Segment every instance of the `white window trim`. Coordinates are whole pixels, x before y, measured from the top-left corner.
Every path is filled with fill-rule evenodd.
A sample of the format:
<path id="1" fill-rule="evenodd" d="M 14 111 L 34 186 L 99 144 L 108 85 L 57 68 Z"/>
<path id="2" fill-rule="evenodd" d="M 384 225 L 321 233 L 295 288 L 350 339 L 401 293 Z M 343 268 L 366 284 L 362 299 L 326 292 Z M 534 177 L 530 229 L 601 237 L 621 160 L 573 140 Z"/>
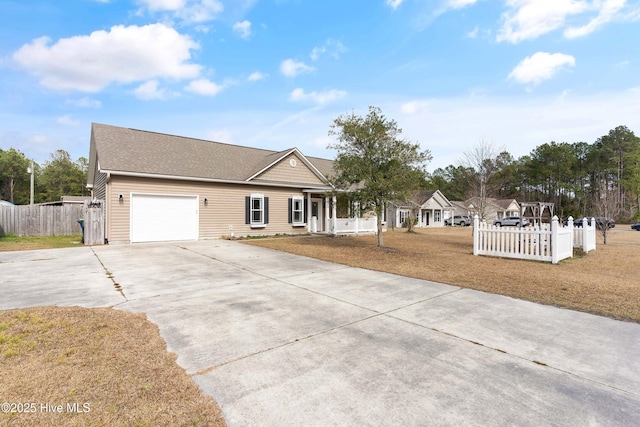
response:
<path id="1" fill-rule="evenodd" d="M 266 226 L 265 221 L 264 223 L 265 215 L 264 194 L 258 193 L 252 193 L 250 196 L 250 228 L 265 228 Z M 254 221 L 254 212 L 259 212 L 262 214 L 260 215 L 261 221 Z M 260 209 L 254 209 L 254 200 L 260 200 Z"/>
<path id="2" fill-rule="evenodd" d="M 291 206 L 291 218 L 293 227 L 299 227 L 306 226 L 306 222 L 304 216 L 304 208 L 305 198 L 302 196 L 293 196 Z M 300 212 L 301 221 L 295 221 L 295 212 Z M 296 211 L 295 207 L 296 201 L 300 201 L 300 209 Z"/>
<path id="3" fill-rule="evenodd" d="M 410 210 L 400 209 L 399 208 L 399 213 L 398 218 L 399 222 L 399 226 L 402 227 L 405 221 L 409 218 L 411 214 Z"/>

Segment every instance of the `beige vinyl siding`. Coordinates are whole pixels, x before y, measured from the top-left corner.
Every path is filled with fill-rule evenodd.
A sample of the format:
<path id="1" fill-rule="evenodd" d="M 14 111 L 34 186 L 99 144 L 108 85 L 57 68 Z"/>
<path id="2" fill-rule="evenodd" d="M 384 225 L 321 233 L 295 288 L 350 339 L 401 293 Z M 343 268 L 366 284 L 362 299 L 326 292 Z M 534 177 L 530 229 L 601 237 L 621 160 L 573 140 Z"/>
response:
<path id="1" fill-rule="evenodd" d="M 109 185 L 108 238 L 110 242 L 130 242 L 130 209 L 131 193 L 178 194 L 199 195 L 199 239 L 226 237 L 232 233 L 236 236 L 307 233 L 306 227 L 294 227 L 288 223 L 288 199 L 294 196 L 305 196 L 300 189 L 236 184 L 223 184 L 160 179 L 131 177 L 112 175 Z M 263 228 L 253 228 L 245 222 L 245 197 L 257 192 L 269 198 L 269 223 Z M 123 194 L 124 199 L 121 204 L 118 199 L 118 194 Z M 208 198 L 208 204 L 204 206 L 204 198 Z"/>
<path id="2" fill-rule="evenodd" d="M 291 154 L 263 173 L 256 177 L 257 180 L 262 180 L 275 182 L 300 183 L 310 184 L 315 186 L 324 184 L 318 176 L 295 154 Z M 292 159 L 296 161 L 296 166 L 292 167 L 290 163 Z"/>

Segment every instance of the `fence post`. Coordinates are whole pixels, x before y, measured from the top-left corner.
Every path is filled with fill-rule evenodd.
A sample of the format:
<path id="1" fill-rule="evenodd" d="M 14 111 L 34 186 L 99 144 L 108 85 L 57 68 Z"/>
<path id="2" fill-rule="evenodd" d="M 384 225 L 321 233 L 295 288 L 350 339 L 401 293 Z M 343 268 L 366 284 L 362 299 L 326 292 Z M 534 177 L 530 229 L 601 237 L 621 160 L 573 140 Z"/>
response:
<path id="1" fill-rule="evenodd" d="M 587 218 L 583 218 L 582 227 L 582 249 L 585 253 L 588 252 L 589 237 L 590 227 L 585 220 Z M 590 224 L 594 224 L 593 219 L 590 223 Z"/>
<path id="2" fill-rule="evenodd" d="M 474 245 L 473 252 L 474 256 L 477 256 L 479 252 L 479 219 L 478 214 L 474 215 L 473 224 L 473 237 Z"/>
<path id="3" fill-rule="evenodd" d="M 572 248 L 575 247 L 575 243 L 574 224 L 574 220 L 572 216 L 569 216 L 567 220 L 567 226 L 571 231 Z"/>
<path id="4" fill-rule="evenodd" d="M 559 261 L 559 247 L 558 224 L 558 217 L 554 215 L 552 219 L 551 228 L 551 232 L 550 239 L 551 237 L 552 263 L 557 265 Z"/>

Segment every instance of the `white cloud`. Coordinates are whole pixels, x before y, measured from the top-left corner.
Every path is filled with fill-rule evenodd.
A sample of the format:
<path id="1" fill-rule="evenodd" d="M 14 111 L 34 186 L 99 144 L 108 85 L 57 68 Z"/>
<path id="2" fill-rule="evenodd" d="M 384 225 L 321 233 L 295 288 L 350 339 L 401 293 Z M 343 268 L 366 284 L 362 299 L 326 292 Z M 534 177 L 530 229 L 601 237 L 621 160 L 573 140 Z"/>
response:
<path id="1" fill-rule="evenodd" d="M 314 61 L 318 60 L 322 55 L 327 54 L 335 59 L 339 59 L 342 54 L 349 50 L 339 41 L 331 39 L 327 39 L 325 43 L 322 46 L 314 47 L 309 56 Z"/>
<path id="2" fill-rule="evenodd" d="M 403 0 L 386 0 L 386 4 L 393 8 L 394 10 L 396 9 L 402 4 Z"/>
<path id="3" fill-rule="evenodd" d="M 157 100 L 166 99 L 167 95 L 166 89 L 159 89 L 159 85 L 158 81 L 154 79 L 144 83 L 134 90 L 134 94 L 140 99 L 145 100 Z"/>
<path id="4" fill-rule="evenodd" d="M 148 9 L 152 11 L 176 11 L 184 8 L 186 4 L 186 0 L 139 0 L 138 2 L 140 3 Z"/>
<path id="5" fill-rule="evenodd" d="M 215 129 L 207 132 L 206 134 L 206 138 L 211 141 L 221 142 L 229 144 L 234 144 L 233 131 L 229 129 Z"/>
<path id="6" fill-rule="evenodd" d="M 497 34 L 497 41 L 505 41 L 516 43 L 524 40 L 533 39 L 564 26 L 567 17 L 585 12 L 589 6 L 586 0 L 506 0 L 508 10 L 501 15 L 502 27 Z"/>
<path id="7" fill-rule="evenodd" d="M 564 37 L 571 39 L 587 35 L 614 19 L 624 7 L 626 3 L 626 0 L 606 0 L 601 3 L 599 12 L 597 17 L 593 19 L 588 23 L 579 27 L 573 27 L 567 28 L 564 32 Z"/>
<path id="8" fill-rule="evenodd" d="M 201 95 L 208 96 L 214 96 L 224 89 L 224 86 L 215 83 L 205 78 L 195 80 L 191 81 L 188 86 L 184 87 L 187 91 Z"/>
<path id="9" fill-rule="evenodd" d="M 69 115 L 65 115 L 60 117 L 56 120 L 56 123 L 65 126 L 77 126 L 81 123 L 79 121 L 75 120 Z"/>
<path id="10" fill-rule="evenodd" d="M 326 52 L 326 47 L 324 46 L 320 46 L 322 47 L 314 47 L 309 55 L 312 60 L 315 61 L 324 53 Z"/>
<path id="11" fill-rule="evenodd" d="M 425 101 L 411 101 L 401 105 L 401 112 L 408 115 L 412 115 L 424 113 L 428 108 L 428 103 Z"/>
<path id="12" fill-rule="evenodd" d="M 245 38 L 245 39 L 250 37 L 252 33 L 251 28 L 251 22 L 247 20 L 243 20 L 245 21 L 238 22 L 234 24 L 233 25 L 233 30 L 237 32 L 240 36 L 240 37 Z"/>
<path id="13" fill-rule="evenodd" d="M 347 94 L 343 91 L 334 89 L 322 92 L 314 92 L 307 93 L 301 88 L 295 88 L 290 95 L 289 100 L 293 102 L 312 102 L 319 105 L 324 105 L 334 101 L 343 97 Z"/>
<path id="14" fill-rule="evenodd" d="M 143 26 L 114 26 L 108 31 L 96 31 L 87 36 L 77 36 L 59 40 L 53 45 L 48 37 L 41 37 L 23 46 L 13 54 L 13 60 L 18 64 L 40 78 L 40 83 L 49 88 L 57 90 L 74 90 L 86 92 L 98 92 L 112 83 L 129 83 L 157 78 L 184 79 L 198 77 L 202 67 L 188 62 L 191 58 L 190 50 L 200 48 L 189 36 L 179 34 L 176 30 L 160 23 Z"/>
<path id="15" fill-rule="evenodd" d="M 497 42 L 505 41 L 516 43 L 526 40 L 534 39 L 557 29 L 565 28 L 563 34 L 565 38 L 571 39 L 584 36 L 589 34 L 615 19 L 624 20 L 633 20 L 640 10 L 637 6 L 629 6 L 626 0 L 506 0 L 507 9 L 501 16 L 502 25 L 497 35 Z M 569 18 L 572 24 L 582 21 L 587 23 L 581 25 L 572 25 L 567 28 Z"/>
<path id="16" fill-rule="evenodd" d="M 537 52 L 531 56 L 527 57 L 518 64 L 510 73 L 508 77 L 519 83 L 536 85 L 543 81 L 551 78 L 559 71 L 567 66 L 575 66 L 575 58 L 569 55 L 558 53 Z"/>
<path id="17" fill-rule="evenodd" d="M 201 24 L 194 27 L 194 30 L 200 33 L 206 34 L 210 32 L 212 28 L 211 26 Z"/>
<path id="18" fill-rule="evenodd" d="M 177 16 L 187 22 L 194 23 L 201 23 L 215 19 L 224 9 L 223 4 L 217 0 L 198 0 L 200 1 L 190 3 L 183 9 L 177 12 Z"/>
<path id="19" fill-rule="evenodd" d="M 477 25 L 473 30 L 467 33 L 466 36 L 467 38 L 476 39 L 479 33 L 479 28 Z"/>
<path id="20" fill-rule="evenodd" d="M 67 104 L 73 105 L 77 107 L 86 108 L 92 108 L 96 109 L 101 107 L 102 106 L 101 101 L 92 99 L 92 98 L 87 97 L 83 97 L 83 98 L 71 100 L 67 100 L 66 103 Z"/>
<path id="21" fill-rule="evenodd" d="M 287 77 L 294 77 L 302 73 L 315 71 L 315 68 L 307 65 L 302 62 L 298 62 L 292 59 L 288 59 L 283 61 L 280 65 L 280 70 L 283 75 Z"/>
<path id="22" fill-rule="evenodd" d="M 447 3 L 447 8 L 454 9 L 458 9 L 466 7 L 474 4 L 478 1 L 476 0 L 448 0 Z"/>
<path id="23" fill-rule="evenodd" d="M 176 17 L 188 23 L 200 23 L 210 21 L 215 19 L 224 11 L 224 6 L 220 0 L 138 0 L 138 3 L 142 5 L 143 9 L 147 9 L 151 12 L 167 12 L 172 14 Z"/>
<path id="24" fill-rule="evenodd" d="M 251 73 L 247 79 L 247 80 L 252 81 L 259 81 L 267 78 L 269 76 L 268 75 L 257 71 L 252 73 Z"/>

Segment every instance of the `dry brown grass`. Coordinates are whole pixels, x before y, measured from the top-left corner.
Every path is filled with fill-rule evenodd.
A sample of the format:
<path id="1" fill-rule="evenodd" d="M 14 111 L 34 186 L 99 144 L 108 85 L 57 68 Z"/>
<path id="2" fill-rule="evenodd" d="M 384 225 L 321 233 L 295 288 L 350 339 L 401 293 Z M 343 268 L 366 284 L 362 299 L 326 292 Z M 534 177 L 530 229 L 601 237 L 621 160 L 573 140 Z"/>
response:
<path id="1" fill-rule="evenodd" d="M 375 236 L 347 237 L 314 237 L 256 240 L 247 243 L 367 269 L 382 271 L 499 294 L 532 301 L 599 314 L 619 319 L 640 322 L 640 269 L 638 263 L 640 252 L 640 232 L 632 231 L 628 225 L 621 225 L 609 231 L 608 244 L 604 246 L 600 235 L 596 251 L 564 261 L 557 265 L 547 263 L 487 257 L 473 257 L 473 241 L 471 228 L 452 227 L 423 229 L 412 235 L 402 230 L 389 231 L 384 234 L 385 248 L 377 248 Z"/>
<path id="2" fill-rule="evenodd" d="M 87 309 L 76 307 L 40 307 L 35 308 L 0 311 L 0 404 L 9 403 L 22 404 L 20 413 L 6 413 L 4 405 L 0 414 L 0 425 L 23 426 L 154 426 L 158 425 L 195 426 L 226 426 L 215 400 L 204 395 L 184 370 L 177 366 L 175 355 L 166 351 L 166 345 L 160 336 L 157 327 L 148 321 L 144 315 L 127 313 L 111 309 Z M 57 405 L 62 405 L 61 413 L 52 412 Z"/>

